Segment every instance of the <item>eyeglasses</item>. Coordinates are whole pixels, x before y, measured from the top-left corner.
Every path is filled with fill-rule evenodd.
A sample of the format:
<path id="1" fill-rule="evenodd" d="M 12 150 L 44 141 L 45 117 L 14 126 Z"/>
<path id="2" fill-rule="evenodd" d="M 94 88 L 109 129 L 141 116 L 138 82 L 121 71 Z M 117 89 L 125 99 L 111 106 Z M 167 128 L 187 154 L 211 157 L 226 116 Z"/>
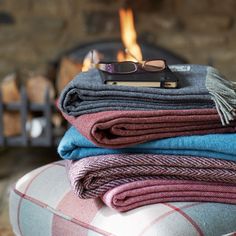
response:
<path id="1" fill-rule="evenodd" d="M 127 74 L 144 71 L 152 72 L 156 72 L 164 70 L 166 67 L 166 62 L 163 60 L 150 60 L 146 61 L 137 62 L 127 61 L 121 62 L 101 63 L 95 64 L 95 67 L 102 71 L 107 72 L 113 74 Z"/>
<path id="2" fill-rule="evenodd" d="M 138 61 L 136 57 L 127 49 L 125 51 L 134 58 L 137 62 L 130 61 L 116 62 L 111 62 L 107 63 L 103 62 L 97 63 L 93 63 L 93 58 L 94 50 L 91 51 L 91 55 L 92 67 L 96 68 L 102 71 L 112 74 L 129 74 L 142 71 L 155 72 L 161 71 L 165 69 L 167 67 L 166 65 L 166 61 L 162 59 L 156 60 Z"/>

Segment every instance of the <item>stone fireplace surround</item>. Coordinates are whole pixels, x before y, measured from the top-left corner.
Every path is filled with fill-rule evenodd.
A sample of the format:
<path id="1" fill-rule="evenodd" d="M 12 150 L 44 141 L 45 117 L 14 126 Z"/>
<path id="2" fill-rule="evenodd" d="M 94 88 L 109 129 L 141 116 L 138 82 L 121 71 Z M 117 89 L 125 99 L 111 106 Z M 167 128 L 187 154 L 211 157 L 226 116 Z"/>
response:
<path id="1" fill-rule="evenodd" d="M 236 68 L 234 65 L 236 61 L 236 45 L 235 40 L 236 36 L 235 17 L 236 1 L 232 0 L 219 1 L 215 0 L 139 0 L 135 1 L 85 0 L 0 0 L 0 79 L 10 72 L 17 68 L 38 71 L 44 71 L 49 61 L 53 60 L 64 51 L 86 42 L 120 37 L 118 9 L 124 6 L 129 6 L 134 10 L 136 27 L 139 38 L 144 38 L 149 41 L 164 47 L 184 57 L 191 63 L 212 64 L 219 69 L 230 79 L 236 81 Z"/>

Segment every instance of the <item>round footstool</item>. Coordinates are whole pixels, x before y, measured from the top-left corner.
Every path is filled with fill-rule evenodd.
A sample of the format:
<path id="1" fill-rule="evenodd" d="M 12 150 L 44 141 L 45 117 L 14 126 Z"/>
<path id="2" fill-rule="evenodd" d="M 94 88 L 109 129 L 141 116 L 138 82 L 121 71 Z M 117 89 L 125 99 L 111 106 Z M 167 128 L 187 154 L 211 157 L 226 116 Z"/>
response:
<path id="1" fill-rule="evenodd" d="M 71 192 L 69 182 L 67 178 L 64 162 L 60 161 L 39 168 L 23 176 L 16 184 L 12 190 L 10 196 L 10 218 L 15 235 L 30 236 L 102 236 L 174 236 L 218 236 L 226 234 L 231 235 L 235 235 L 231 232 L 236 231 L 236 205 L 190 202 L 157 204 L 141 207 L 125 213 L 119 213 L 105 206 L 100 199 L 91 199 L 83 200 L 78 198 Z"/>

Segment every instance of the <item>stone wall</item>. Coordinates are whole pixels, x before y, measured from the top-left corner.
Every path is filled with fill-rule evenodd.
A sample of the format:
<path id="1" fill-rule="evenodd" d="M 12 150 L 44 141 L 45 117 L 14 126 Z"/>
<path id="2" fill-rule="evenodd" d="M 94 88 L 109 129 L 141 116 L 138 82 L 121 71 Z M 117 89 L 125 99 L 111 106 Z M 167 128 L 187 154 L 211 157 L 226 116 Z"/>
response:
<path id="1" fill-rule="evenodd" d="M 137 32 L 140 37 L 144 36 L 149 40 L 157 44 L 170 49 L 188 59 L 190 63 L 199 63 L 203 64 L 210 63 L 220 69 L 229 78 L 236 81 L 236 46 L 235 39 L 236 33 L 235 18 L 236 0 L 203 0 L 199 1 L 193 0 L 142 0 L 130 1 L 119 0 L 114 1 L 108 0 L 0 0 L 0 77 L 2 77 L 11 71 L 17 68 L 35 70 L 43 70 L 49 61 L 54 59 L 62 52 L 79 44 L 100 39 L 119 37 L 119 26 L 118 9 L 123 6 L 130 6 L 134 8 Z"/>

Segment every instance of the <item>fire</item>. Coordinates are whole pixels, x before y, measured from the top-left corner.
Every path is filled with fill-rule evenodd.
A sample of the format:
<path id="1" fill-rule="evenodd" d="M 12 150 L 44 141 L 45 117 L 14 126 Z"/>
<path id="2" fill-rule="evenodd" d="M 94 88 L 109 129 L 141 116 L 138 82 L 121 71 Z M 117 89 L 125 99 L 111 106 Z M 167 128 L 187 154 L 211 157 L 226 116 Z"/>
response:
<path id="1" fill-rule="evenodd" d="M 142 53 L 140 48 L 137 42 L 137 35 L 135 29 L 134 23 L 134 19 L 133 14 L 131 9 L 120 9 L 119 13 L 120 17 L 121 35 L 122 41 L 124 45 L 132 55 L 136 56 L 135 57 L 138 61 L 142 61 Z M 119 51 L 117 56 L 117 60 L 120 61 L 128 60 L 135 61 L 136 61 L 132 56 L 121 51 Z"/>
<path id="2" fill-rule="evenodd" d="M 130 57 L 130 56 L 126 54 L 121 50 L 119 50 L 117 54 L 117 61 L 121 62 L 122 61 L 126 61 L 131 59 L 126 57 L 129 57 Z M 131 60 L 134 60 L 132 57 Z"/>
<path id="3" fill-rule="evenodd" d="M 102 58 L 102 55 L 96 50 L 91 50 L 84 58 L 82 66 L 82 72 L 88 71 L 89 69 L 93 68 L 94 64 L 98 63 Z"/>
<path id="4" fill-rule="evenodd" d="M 82 72 L 88 71 L 91 67 L 91 60 L 90 59 L 85 57 L 83 61 Z"/>
<path id="5" fill-rule="evenodd" d="M 121 50 L 118 51 L 117 56 L 117 61 L 142 61 L 142 54 L 141 49 L 137 42 L 137 36 L 134 24 L 134 20 L 133 13 L 131 9 L 120 9 L 119 13 L 120 17 L 121 37 L 124 46 L 127 50 L 130 53 L 127 53 Z M 93 67 L 94 63 L 98 63 L 102 58 L 102 56 L 98 51 L 94 50 L 93 50 L 86 55 L 83 62 L 82 71 L 87 71 L 91 68 Z"/>

